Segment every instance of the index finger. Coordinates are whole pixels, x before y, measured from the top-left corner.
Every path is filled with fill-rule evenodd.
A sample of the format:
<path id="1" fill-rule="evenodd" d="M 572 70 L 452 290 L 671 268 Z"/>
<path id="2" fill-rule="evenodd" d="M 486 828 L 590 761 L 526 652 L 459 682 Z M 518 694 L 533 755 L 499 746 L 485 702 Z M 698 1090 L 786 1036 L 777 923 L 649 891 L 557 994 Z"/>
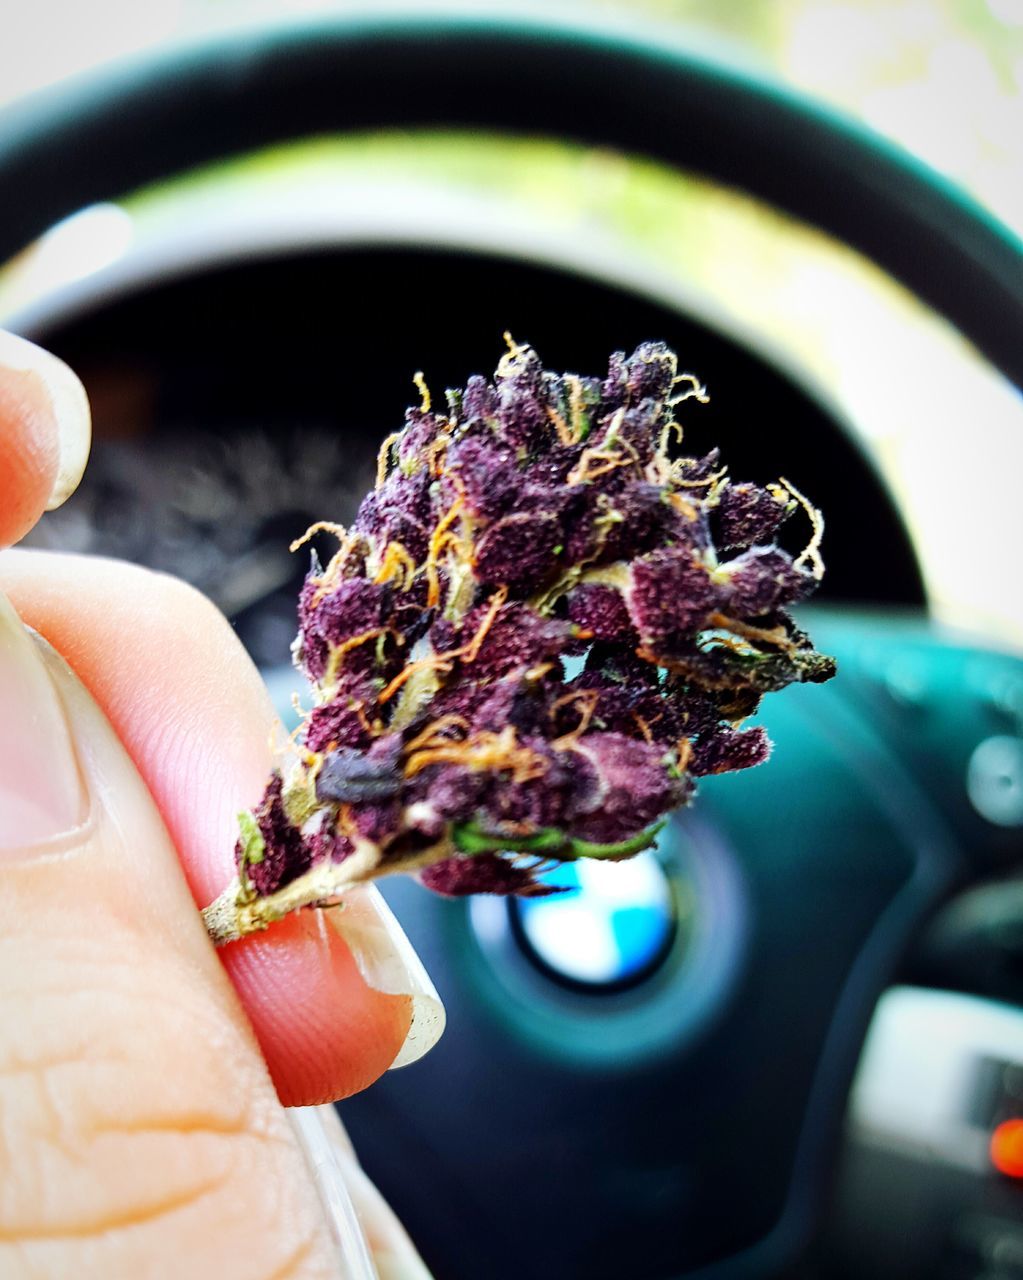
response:
<path id="1" fill-rule="evenodd" d="M 117 562 L 33 552 L 9 552 L 0 557 L 0 583 L 23 618 L 64 655 L 106 713 L 147 782 L 173 838 L 198 906 L 206 905 L 231 877 L 237 812 L 256 802 L 271 766 L 270 735 L 276 720 L 261 680 L 224 617 L 206 599 L 176 580 Z M 251 1020 L 283 1102 L 296 1105 L 325 1101 L 362 1089 L 399 1057 L 410 1061 L 434 1041 L 443 1022 L 435 992 L 383 903 L 372 896 L 342 911 L 340 932 L 322 912 L 281 922 L 263 935 L 223 949 L 222 958 Z M 30 525 L 63 482 L 61 435 L 74 437 L 74 406 L 50 393 L 44 353 L 43 372 L 5 369 L 0 348 L 0 433 L 0 448 L 12 463 L 0 477 L 0 508 Z M 418 1015 L 409 1040 L 413 1008 Z"/>
<path id="2" fill-rule="evenodd" d="M 15 543 L 31 529 L 44 511 L 60 505 L 77 486 L 85 468 L 90 446 L 90 418 L 87 397 L 78 377 L 60 360 L 35 345 L 4 331 L 0 331 L 0 540 L 0 547 Z"/>

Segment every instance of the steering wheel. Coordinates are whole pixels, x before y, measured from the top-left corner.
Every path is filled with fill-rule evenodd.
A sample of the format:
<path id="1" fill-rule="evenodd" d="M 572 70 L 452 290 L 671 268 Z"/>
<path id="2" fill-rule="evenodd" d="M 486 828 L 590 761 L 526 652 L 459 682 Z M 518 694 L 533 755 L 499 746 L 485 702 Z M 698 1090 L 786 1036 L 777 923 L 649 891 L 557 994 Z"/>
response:
<path id="1" fill-rule="evenodd" d="M 938 643 L 922 616 L 894 626 L 862 614 L 817 618 L 814 639 L 839 656 L 842 674 L 832 687 L 791 690 L 767 716 L 776 751 L 771 767 L 704 787 L 697 809 L 672 823 L 657 855 L 670 924 L 655 960 L 633 979 L 589 988 L 539 954 L 527 912 L 488 900 L 451 905 L 399 883 L 388 891 L 453 1011 L 446 1041 L 408 1076 L 388 1079 L 344 1109 L 369 1165 L 443 1280 L 467 1277 L 636 1277 L 775 1275 L 797 1257 L 814 1227 L 849 1085 L 872 1009 L 914 931 L 944 894 L 1014 857 L 1016 845 L 971 804 L 962 785 L 975 746 L 991 732 L 975 672 L 1016 672 L 1015 660 Z M 0 262 L 69 212 L 210 159 L 309 134 L 394 125 L 543 133 L 643 154 L 745 190 L 857 247 L 957 326 L 997 368 L 1023 388 L 1023 248 L 981 209 L 889 146 L 775 86 L 647 34 L 520 18 L 417 14 L 353 17 L 239 34 L 140 60 L 22 102 L 0 115 L 0 186 L 18 195 L 0 210 Z M 891 663 L 913 672 L 913 697 L 892 698 Z"/>

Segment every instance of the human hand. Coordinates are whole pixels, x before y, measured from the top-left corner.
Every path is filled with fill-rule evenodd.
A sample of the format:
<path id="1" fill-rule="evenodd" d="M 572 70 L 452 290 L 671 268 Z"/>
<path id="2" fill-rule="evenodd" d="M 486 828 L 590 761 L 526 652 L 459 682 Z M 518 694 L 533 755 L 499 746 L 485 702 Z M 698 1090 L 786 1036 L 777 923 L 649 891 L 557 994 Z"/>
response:
<path id="1" fill-rule="evenodd" d="M 0 1198 L 0 1273 L 7 1275 L 284 1276 L 357 1275 L 359 1247 L 349 1224 L 329 1215 L 331 1201 L 344 1219 L 343 1174 L 362 1210 L 381 1275 L 426 1275 L 401 1229 L 358 1169 L 333 1111 L 288 1113 L 282 1108 L 324 1103 L 362 1089 L 396 1061 L 414 1061 L 439 1035 L 444 1015 L 427 976 L 375 890 L 360 890 L 342 911 L 305 912 L 215 954 L 195 909 L 214 898 L 232 874 L 236 814 L 257 798 L 270 767 L 276 719 L 257 673 L 224 618 L 202 597 L 176 580 L 113 561 L 9 550 L 0 559 L 0 823 L 4 892 L 0 902 L 0 1127 L 6 1141 Z M 85 392 L 65 366 L 21 340 L 0 333 L 0 546 L 12 543 L 76 487 L 89 449 Z"/>

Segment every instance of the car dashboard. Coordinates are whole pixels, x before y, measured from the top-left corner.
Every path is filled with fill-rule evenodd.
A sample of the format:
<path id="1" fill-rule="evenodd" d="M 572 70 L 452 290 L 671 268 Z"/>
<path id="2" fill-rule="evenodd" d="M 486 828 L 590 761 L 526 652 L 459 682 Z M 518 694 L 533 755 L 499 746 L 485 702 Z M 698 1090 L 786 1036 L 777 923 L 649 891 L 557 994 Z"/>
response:
<path id="1" fill-rule="evenodd" d="M 839 656 L 843 679 L 807 700 L 795 689 L 768 715 L 776 759 L 747 779 L 712 780 L 628 883 L 587 882 L 559 919 L 496 899 L 446 903 L 405 882 L 385 890 L 451 1008 L 448 1036 L 428 1059 L 341 1106 L 368 1169 L 399 1211 L 438 1277 L 742 1275 L 732 1256 L 755 1256 L 763 1274 L 801 1238 L 800 1276 L 1007 1278 L 1023 1274 L 1023 1180 L 991 1163 L 992 1133 L 1023 1110 L 1023 1013 L 1018 1009 L 1019 913 L 989 937 L 958 922 L 967 863 L 1006 898 L 1023 831 L 1023 666 L 1013 654 L 936 628 L 926 615 L 924 580 L 907 527 L 877 469 L 829 404 L 747 344 L 632 289 L 502 255 L 366 243 L 206 265 L 34 321 L 34 332 L 81 372 L 94 405 L 96 440 L 87 480 L 29 539 L 29 545 L 126 558 L 190 580 L 228 614 L 288 722 L 303 691 L 289 661 L 297 595 L 308 561 L 287 548 L 315 519 L 348 520 L 373 480 L 378 441 L 399 423 L 417 368 L 439 389 L 495 362 L 503 329 L 533 343 L 551 366 L 584 369 L 653 335 L 674 345 L 712 390 L 712 404 L 684 423 L 694 453 L 721 442 L 733 474 L 761 481 L 786 473 L 828 513 L 827 576 L 812 627 Z M 516 1187 L 512 1220 L 495 1187 Z M 625 908 L 637 930 L 622 941 Z M 825 1225 L 805 1240 L 811 1216 Z"/>

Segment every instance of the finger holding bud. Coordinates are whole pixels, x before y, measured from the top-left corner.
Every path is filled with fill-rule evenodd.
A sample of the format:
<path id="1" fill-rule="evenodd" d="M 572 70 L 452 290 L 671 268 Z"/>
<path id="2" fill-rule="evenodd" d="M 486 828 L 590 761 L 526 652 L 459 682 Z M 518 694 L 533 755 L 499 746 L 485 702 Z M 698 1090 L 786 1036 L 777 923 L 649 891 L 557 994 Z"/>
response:
<path id="1" fill-rule="evenodd" d="M 14 544 L 32 528 L 44 511 L 59 507 L 79 484 L 89 455 L 91 436 L 91 422 L 87 397 L 79 379 L 65 363 L 39 347 L 11 333 L 0 330 L 0 526 L 0 547 Z"/>
<path id="2" fill-rule="evenodd" d="M 117 561 L 36 551 L 9 550 L 0 553 L 0 587 L 20 617 L 68 661 L 119 737 L 160 811 L 196 904 L 208 903 L 231 874 L 237 811 L 257 793 L 272 765 L 271 736 L 283 736 L 258 673 L 225 618 L 196 591 L 175 579 Z M 297 1106 L 345 1096 L 368 1084 L 390 1066 L 415 1060 L 436 1041 L 445 1020 L 437 993 L 378 893 L 367 886 L 359 911 L 350 900 L 343 925 L 326 913 L 305 913 L 221 952 L 221 960 L 248 1015 L 282 1101 Z M 86 463 L 90 436 L 90 412 L 82 385 L 64 363 L 20 338 L 0 333 L 0 539 L 11 542 L 74 489 Z M 33 746 L 22 727 L 46 724 L 47 687 L 20 668 L 0 691 L 9 736 L 1 753 L 7 787 L 2 816 L 8 828 L 27 840 L 33 823 L 53 825 L 78 773 L 58 745 Z M 60 901 L 73 918 L 76 898 L 70 882 Z M 83 909 L 77 913 L 83 927 L 103 928 Z M 150 848 L 136 843 L 134 852 L 143 866 Z M 33 798 L 40 784 L 47 783 L 45 804 Z"/>

